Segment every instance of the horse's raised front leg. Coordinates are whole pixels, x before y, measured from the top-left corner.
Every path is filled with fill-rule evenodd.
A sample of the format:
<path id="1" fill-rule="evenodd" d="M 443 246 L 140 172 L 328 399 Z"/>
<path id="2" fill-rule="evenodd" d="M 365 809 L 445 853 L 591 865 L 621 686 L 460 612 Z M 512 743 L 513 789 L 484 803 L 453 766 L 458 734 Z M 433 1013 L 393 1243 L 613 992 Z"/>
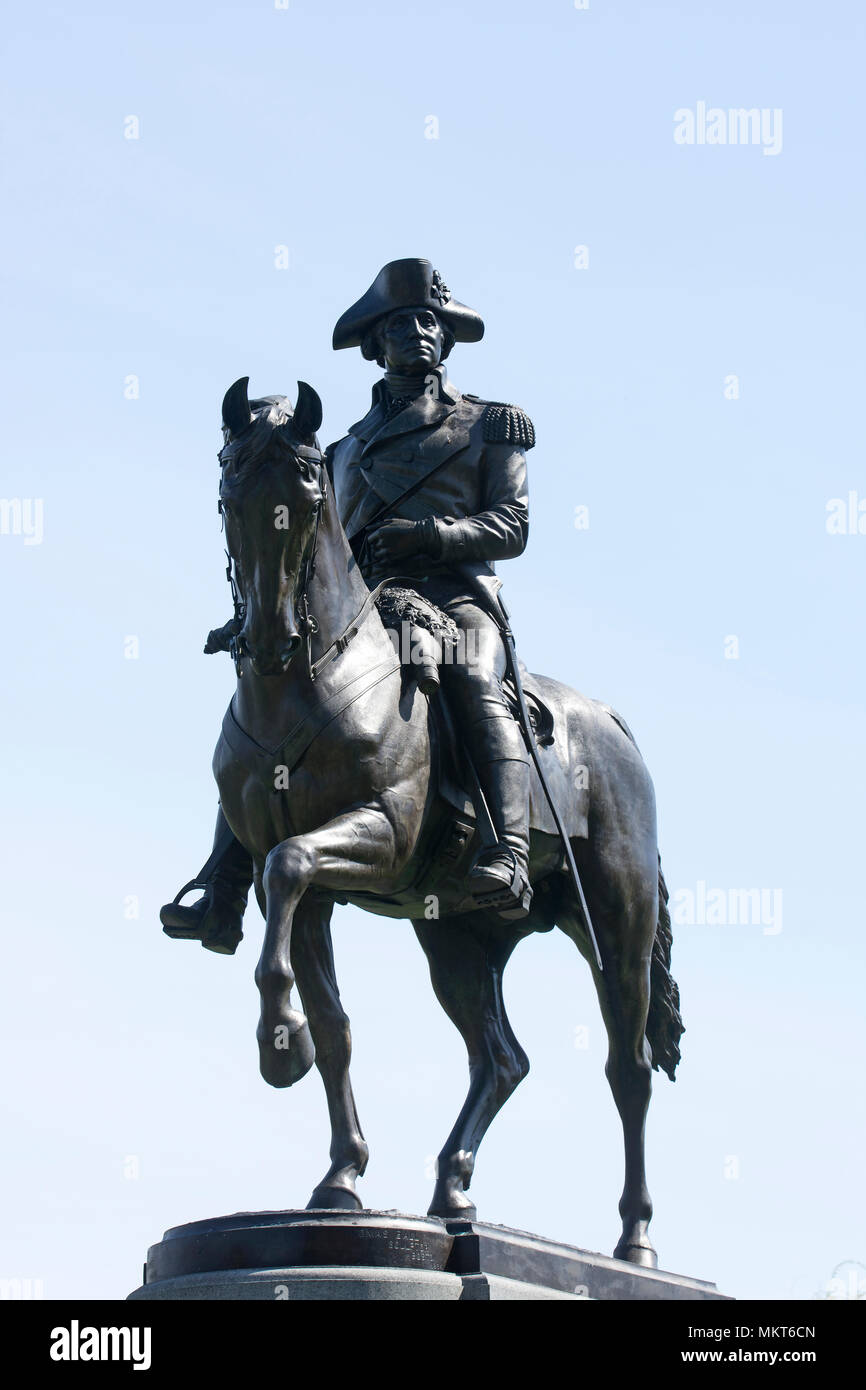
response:
<path id="1" fill-rule="evenodd" d="M 518 940 L 527 933 L 520 926 L 499 921 L 491 926 L 484 913 L 448 919 L 412 922 L 428 960 L 433 988 L 440 1003 L 464 1038 L 468 1052 L 470 1084 L 466 1100 L 438 1159 L 437 1181 L 428 1214 L 451 1218 L 474 1219 L 477 1210 L 466 1192 L 471 1181 L 477 1149 L 495 1115 L 527 1073 L 530 1065 L 512 1030 L 505 1011 L 502 992 L 502 972 Z"/>
<path id="2" fill-rule="evenodd" d="M 309 890 L 298 905 L 293 922 L 291 954 L 300 994 L 315 1046 L 316 1062 L 325 1087 L 332 1132 L 330 1168 L 313 1193 L 307 1208 L 360 1209 L 362 1204 L 355 1191 L 356 1180 L 363 1174 L 368 1158 L 368 1150 L 359 1122 L 349 1076 L 351 1037 L 348 1018 L 341 1005 L 335 972 L 330 927 L 333 901 Z"/>
<path id="3" fill-rule="evenodd" d="M 370 889 L 395 867 L 397 838 L 394 827 L 381 809 L 365 807 L 340 816 L 313 832 L 289 838 L 273 848 L 265 861 L 263 884 L 266 902 L 266 923 L 263 947 L 255 975 L 261 998 L 261 1012 L 258 1033 L 261 1075 L 274 1087 L 289 1087 L 305 1075 L 315 1061 L 315 1047 L 306 1016 L 293 1007 L 291 997 L 295 979 L 292 963 L 292 927 L 295 911 L 306 890 L 314 885 L 333 890 Z"/>
<path id="4" fill-rule="evenodd" d="M 272 1086 L 282 1088 L 291 1086 L 308 1072 L 315 1059 L 315 1047 L 305 1014 L 292 1007 L 291 994 L 295 981 L 291 958 L 291 930 L 295 910 L 306 889 L 305 875 L 301 872 L 293 876 L 274 865 L 272 851 L 266 862 L 262 880 L 265 898 L 265 937 L 255 976 L 261 999 L 261 1011 L 257 1032 L 261 1076 Z"/>

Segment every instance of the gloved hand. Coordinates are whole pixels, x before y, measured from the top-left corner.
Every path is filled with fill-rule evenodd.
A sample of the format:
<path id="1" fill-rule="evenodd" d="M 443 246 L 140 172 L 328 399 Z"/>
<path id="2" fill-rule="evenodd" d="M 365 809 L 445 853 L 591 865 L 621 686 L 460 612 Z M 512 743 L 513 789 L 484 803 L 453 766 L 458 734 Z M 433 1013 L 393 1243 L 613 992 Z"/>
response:
<path id="1" fill-rule="evenodd" d="M 396 519 L 384 522 L 367 536 L 368 554 L 377 568 L 387 567 L 409 557 L 424 553 L 422 528 L 425 523 Z"/>

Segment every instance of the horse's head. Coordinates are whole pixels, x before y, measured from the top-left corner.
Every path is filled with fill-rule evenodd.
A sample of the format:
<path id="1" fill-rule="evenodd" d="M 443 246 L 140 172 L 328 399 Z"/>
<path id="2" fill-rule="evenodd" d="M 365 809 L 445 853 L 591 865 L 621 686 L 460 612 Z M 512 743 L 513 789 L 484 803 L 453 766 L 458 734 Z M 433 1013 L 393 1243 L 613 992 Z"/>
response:
<path id="1" fill-rule="evenodd" d="M 250 657 L 256 675 L 283 674 L 302 642 L 304 625 L 303 599 L 314 551 L 318 519 L 326 497 L 327 476 L 316 436 L 322 420 L 322 406 L 316 391 L 301 381 L 294 413 L 286 396 L 248 400 L 248 378 L 242 378 L 229 389 L 223 401 L 224 446 L 219 455 L 221 466 L 220 509 L 224 517 L 227 549 L 234 569 L 242 625 L 236 639 L 238 654 Z"/>

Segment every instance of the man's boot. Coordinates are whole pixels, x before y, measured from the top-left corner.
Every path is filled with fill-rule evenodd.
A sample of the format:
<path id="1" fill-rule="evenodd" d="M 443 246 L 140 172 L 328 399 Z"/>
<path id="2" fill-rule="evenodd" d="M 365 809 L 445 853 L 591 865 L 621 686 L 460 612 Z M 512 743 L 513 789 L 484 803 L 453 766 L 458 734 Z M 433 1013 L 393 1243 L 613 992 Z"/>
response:
<path id="1" fill-rule="evenodd" d="M 529 883 L 529 795 L 530 767 L 522 735 L 515 721 L 510 718 L 489 720 L 474 728 L 471 751 L 476 758 L 482 750 L 488 754 L 487 758 L 476 762 L 476 771 L 497 835 L 497 843 L 482 850 L 476 859 L 469 874 L 470 889 L 479 904 L 499 911 L 508 920 L 526 917 L 533 893 Z M 489 758 L 489 752 L 501 752 L 499 757 Z"/>
<path id="2" fill-rule="evenodd" d="M 160 917 L 165 934 L 175 939 L 199 940 L 205 948 L 221 954 L 233 955 L 243 937 L 242 920 L 253 875 L 252 857 L 235 838 L 220 809 L 218 813 L 213 851 L 197 877 L 182 888 L 173 902 L 161 908 Z M 205 888 L 204 896 L 189 907 L 180 905 L 180 899 L 195 886 Z"/>

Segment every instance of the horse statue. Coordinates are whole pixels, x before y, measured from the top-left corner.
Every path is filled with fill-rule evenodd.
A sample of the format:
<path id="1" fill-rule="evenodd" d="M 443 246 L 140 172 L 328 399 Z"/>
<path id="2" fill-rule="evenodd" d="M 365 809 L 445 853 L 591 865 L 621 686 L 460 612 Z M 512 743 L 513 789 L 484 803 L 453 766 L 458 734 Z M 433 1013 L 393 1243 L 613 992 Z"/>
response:
<path id="1" fill-rule="evenodd" d="M 249 401 L 245 378 L 226 394 L 220 501 L 236 609 L 232 646 L 238 680 L 214 755 L 213 768 L 227 824 L 254 860 L 254 888 L 266 925 L 255 978 L 262 1002 L 258 1036 L 261 1076 L 274 1087 L 291 1087 L 316 1063 L 324 1083 L 332 1126 L 331 1165 L 310 1199 L 309 1208 L 361 1210 L 355 1186 L 369 1159 L 349 1081 L 350 1031 L 336 982 L 330 927 L 334 903 L 350 903 L 375 913 L 410 919 L 427 958 L 436 997 L 467 1043 L 469 1092 L 440 1154 L 430 1216 L 474 1219 L 475 1207 L 467 1194 L 479 1145 L 495 1115 L 528 1071 L 529 1063 L 509 1024 L 503 1001 L 503 971 L 518 941 L 533 932 L 559 927 L 589 962 L 609 1039 L 607 1074 L 625 1134 L 625 1176 L 616 1257 L 650 1268 L 658 1263 L 647 1231 L 653 1210 L 645 1178 L 644 1129 L 654 1067 L 674 1078 L 682 1030 L 677 987 L 670 974 L 671 924 L 657 846 L 653 785 L 628 727 L 611 709 L 549 679 L 525 673 L 526 686 L 552 713 L 552 728 L 541 749 L 549 779 L 563 789 L 568 835 L 594 925 L 598 953 L 564 862 L 563 845 L 534 783 L 530 870 L 534 894 L 529 916 L 513 921 L 476 903 L 464 883 L 481 832 L 445 704 L 395 652 L 395 645 L 346 539 L 317 437 L 323 411 L 316 391 L 301 381 L 294 413 L 285 396 Z"/>

